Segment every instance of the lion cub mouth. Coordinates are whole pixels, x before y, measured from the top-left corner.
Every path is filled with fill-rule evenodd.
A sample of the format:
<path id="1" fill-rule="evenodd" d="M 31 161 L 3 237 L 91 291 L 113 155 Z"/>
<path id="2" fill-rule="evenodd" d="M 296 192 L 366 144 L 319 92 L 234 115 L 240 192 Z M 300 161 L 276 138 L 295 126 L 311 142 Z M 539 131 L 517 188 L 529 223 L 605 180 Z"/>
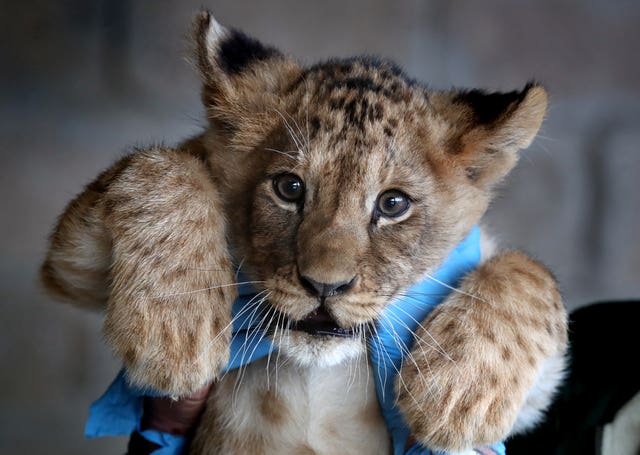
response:
<path id="1" fill-rule="evenodd" d="M 291 330 L 301 331 L 314 336 L 355 337 L 355 331 L 353 327 L 349 328 L 343 328 L 339 326 L 333 318 L 324 308 L 320 307 L 312 312 L 303 319 L 296 321 L 290 321 L 289 328 Z"/>

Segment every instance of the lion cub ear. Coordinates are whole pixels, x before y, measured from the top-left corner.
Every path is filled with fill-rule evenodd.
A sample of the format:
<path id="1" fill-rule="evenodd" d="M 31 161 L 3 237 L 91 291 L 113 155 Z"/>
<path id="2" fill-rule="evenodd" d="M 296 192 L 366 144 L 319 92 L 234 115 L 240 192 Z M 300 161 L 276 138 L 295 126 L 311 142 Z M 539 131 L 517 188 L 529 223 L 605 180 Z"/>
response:
<path id="1" fill-rule="evenodd" d="M 517 151 L 530 145 L 538 131 L 545 116 L 547 104 L 547 95 L 545 89 L 536 83 L 529 83 L 522 90 L 505 93 L 490 93 L 479 90 L 444 92 L 432 95 L 430 101 L 446 125 L 439 138 L 441 148 L 447 156 L 447 161 L 452 160 L 473 184 L 483 187 L 490 187 L 506 175 L 514 167 L 518 156 Z"/>
<path id="2" fill-rule="evenodd" d="M 246 116 L 252 117 L 257 113 L 263 113 L 276 103 L 279 95 L 301 72 L 297 63 L 272 47 L 267 46 L 237 30 L 227 28 L 219 24 L 208 11 L 202 11 L 196 16 L 194 25 L 195 61 L 203 82 L 202 98 L 210 120 L 219 123 L 228 128 L 237 128 Z"/>

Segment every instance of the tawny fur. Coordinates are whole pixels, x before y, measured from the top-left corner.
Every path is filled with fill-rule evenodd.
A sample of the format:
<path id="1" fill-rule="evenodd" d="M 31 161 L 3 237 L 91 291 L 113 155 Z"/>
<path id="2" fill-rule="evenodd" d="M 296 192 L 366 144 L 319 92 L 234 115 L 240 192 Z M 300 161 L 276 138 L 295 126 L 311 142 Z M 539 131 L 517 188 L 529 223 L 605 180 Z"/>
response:
<path id="1" fill-rule="evenodd" d="M 149 148 L 124 158 L 104 173 L 68 206 L 56 226 L 42 271 L 43 281 L 52 294 L 80 305 L 105 310 L 104 338 L 123 360 L 130 382 L 183 397 L 215 379 L 220 381 L 214 389 L 191 452 L 212 454 L 331 453 L 372 453 L 372 446 L 388 452 L 388 439 L 377 406 L 362 340 L 315 337 L 279 327 L 282 336 L 276 337 L 278 374 L 262 361 L 249 365 L 237 385 L 238 371 L 219 378 L 229 356 L 231 305 L 236 295 L 233 259 L 263 294 L 269 310 L 299 321 L 320 304 L 300 282 L 299 275 L 325 284 L 353 280 L 348 292 L 326 298 L 325 307 L 341 328 L 356 327 L 376 320 L 389 302 L 417 281 L 435 271 L 447 255 L 482 218 L 497 184 L 516 163 L 518 150 L 528 146 L 539 128 L 547 106 L 545 89 L 532 83 L 519 92 L 492 95 L 477 91 L 434 92 L 405 77 L 392 63 L 367 59 L 334 60 L 305 68 L 276 50 L 220 25 L 205 11 L 194 24 L 195 62 L 203 81 L 202 95 L 210 125 L 204 133 L 174 148 Z M 461 451 L 502 439 L 512 431 L 525 429 L 539 419 L 560 379 L 566 342 L 566 317 L 554 279 L 545 268 L 520 252 L 497 253 L 478 267 L 421 325 L 412 354 L 415 362 L 406 362 L 397 384 L 400 407 L 416 439 L 438 450 Z M 409 209 L 396 219 L 377 215 L 378 195 L 392 188 L 410 195 Z M 297 203 L 284 201 L 274 190 L 273 177 L 285 173 L 296 174 L 304 183 L 304 199 Z M 420 344 L 427 332 L 441 345 L 439 351 Z M 359 377 L 343 373 L 358 363 Z M 326 425 L 332 415 L 335 432 Z"/>
<path id="2" fill-rule="evenodd" d="M 384 421 L 380 414 L 372 375 L 368 368 L 364 346 L 361 345 L 360 355 L 331 366 L 300 365 L 285 356 L 257 361 L 246 368 L 234 371 L 219 382 L 211 396 L 201 425 L 191 448 L 193 453 L 237 455 L 252 454 L 276 454 L 291 455 L 308 454 L 329 455 L 338 453 L 378 455 L 389 454 L 390 444 Z"/>
<path id="3" fill-rule="evenodd" d="M 534 388 L 545 361 L 563 353 L 567 340 L 563 306 L 553 278 L 544 267 L 518 252 L 509 252 L 494 256 L 468 275 L 460 286 L 461 293 L 454 293 L 428 316 L 423 325 L 429 330 L 418 329 L 416 342 L 412 354 L 418 365 L 430 372 L 426 376 L 417 371 L 415 364 L 407 362 L 401 372 L 403 388 L 398 385 L 399 406 L 407 418 L 415 437 L 429 447 L 445 450 L 461 450 L 480 444 L 489 444 L 509 434 L 522 410 L 533 406 L 524 406 L 530 390 Z M 450 357 L 446 358 L 424 342 L 432 338 L 438 341 Z M 530 416 L 528 422 L 520 422 L 521 427 L 529 426 L 536 421 Z M 466 327 L 464 332 L 457 327 Z"/>

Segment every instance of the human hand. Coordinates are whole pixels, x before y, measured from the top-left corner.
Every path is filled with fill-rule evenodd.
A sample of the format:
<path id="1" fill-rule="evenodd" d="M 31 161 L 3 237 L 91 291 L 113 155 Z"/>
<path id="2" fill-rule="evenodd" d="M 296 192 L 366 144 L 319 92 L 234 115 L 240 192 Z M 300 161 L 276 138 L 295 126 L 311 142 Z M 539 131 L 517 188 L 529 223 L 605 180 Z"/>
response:
<path id="1" fill-rule="evenodd" d="M 189 396 L 178 399 L 166 397 L 143 397 L 143 412 L 140 425 L 140 432 L 135 432 L 131 435 L 128 446 L 127 455 L 143 455 L 182 452 L 185 444 L 184 437 L 188 437 L 196 425 L 204 409 L 209 392 L 212 386 L 208 385 Z M 159 443 L 153 442 L 153 440 L 164 435 L 164 440 Z"/>

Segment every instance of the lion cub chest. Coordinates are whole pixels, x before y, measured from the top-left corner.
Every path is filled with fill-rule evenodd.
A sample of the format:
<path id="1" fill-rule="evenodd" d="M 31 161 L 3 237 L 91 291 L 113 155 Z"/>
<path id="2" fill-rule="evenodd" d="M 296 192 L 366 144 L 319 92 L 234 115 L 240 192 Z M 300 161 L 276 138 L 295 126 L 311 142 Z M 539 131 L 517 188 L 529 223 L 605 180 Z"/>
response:
<path id="1" fill-rule="evenodd" d="M 252 363 L 243 371 L 237 370 L 230 373 L 216 386 L 199 429 L 194 449 L 196 453 L 237 455 L 252 454 L 311 454 L 326 455 L 339 453 L 348 454 L 390 454 L 390 443 L 384 420 L 380 414 L 372 372 L 365 356 L 328 367 L 309 366 L 305 368 L 282 356 L 276 361 L 273 355 L 269 363 L 266 358 Z"/>

